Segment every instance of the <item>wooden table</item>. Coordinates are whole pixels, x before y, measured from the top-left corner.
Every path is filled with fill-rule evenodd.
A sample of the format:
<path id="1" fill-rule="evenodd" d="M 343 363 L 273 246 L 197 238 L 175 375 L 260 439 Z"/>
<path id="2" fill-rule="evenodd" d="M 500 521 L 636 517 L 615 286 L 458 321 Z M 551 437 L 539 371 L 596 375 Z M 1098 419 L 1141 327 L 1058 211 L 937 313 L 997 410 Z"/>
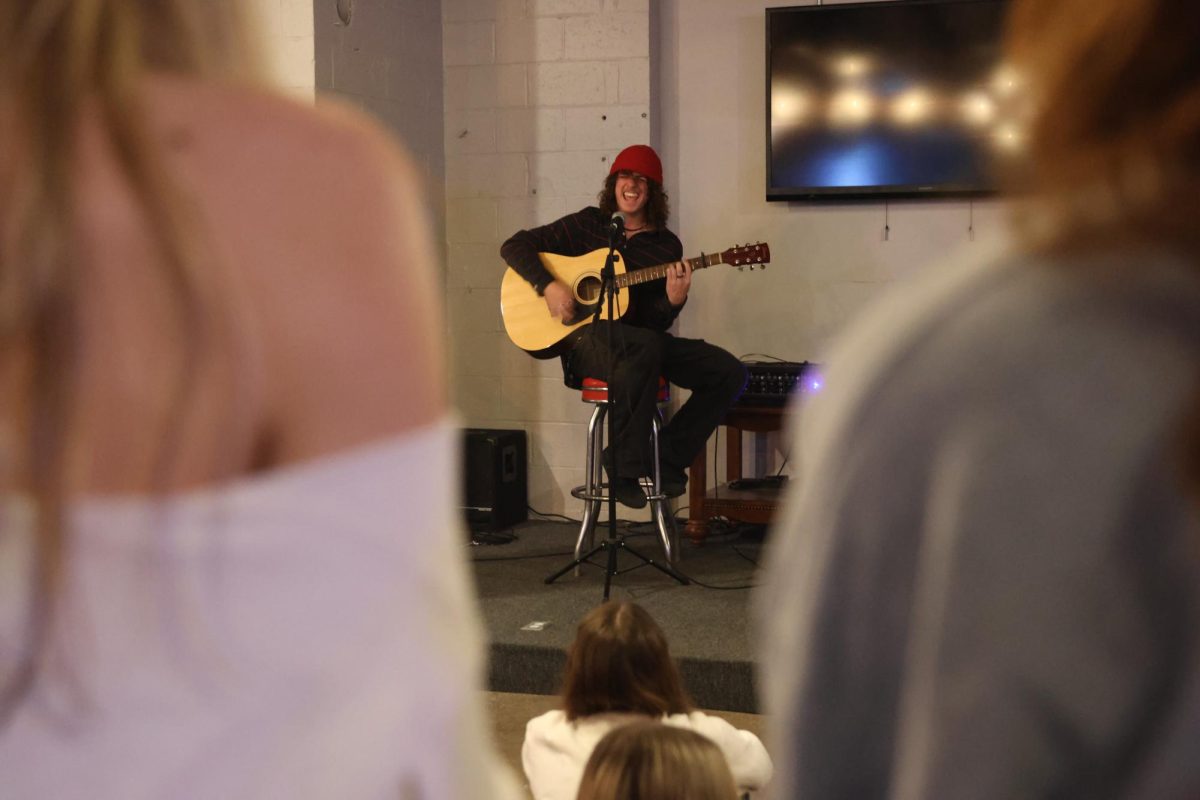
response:
<path id="1" fill-rule="evenodd" d="M 707 492 L 707 446 L 697 456 L 690 467 L 689 488 L 689 520 L 685 529 L 686 535 L 697 545 L 702 544 L 709 531 L 708 520 L 716 515 L 747 522 L 765 524 L 770 522 L 780 502 L 780 492 L 775 489 L 730 489 L 727 483 Z M 781 430 L 785 423 L 787 407 L 763 406 L 734 406 L 720 423 L 727 428 L 726 457 L 726 474 L 728 482 L 742 478 L 742 431 L 767 432 Z"/>

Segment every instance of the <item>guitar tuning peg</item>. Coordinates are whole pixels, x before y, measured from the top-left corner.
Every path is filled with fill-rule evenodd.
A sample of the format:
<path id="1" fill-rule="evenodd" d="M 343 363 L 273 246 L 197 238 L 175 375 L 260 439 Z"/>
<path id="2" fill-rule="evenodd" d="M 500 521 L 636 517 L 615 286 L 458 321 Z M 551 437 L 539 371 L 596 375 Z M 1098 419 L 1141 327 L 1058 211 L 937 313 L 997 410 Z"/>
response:
<path id="1" fill-rule="evenodd" d="M 736 267 L 738 271 L 741 272 L 744 270 L 744 267 L 740 265 Z"/>

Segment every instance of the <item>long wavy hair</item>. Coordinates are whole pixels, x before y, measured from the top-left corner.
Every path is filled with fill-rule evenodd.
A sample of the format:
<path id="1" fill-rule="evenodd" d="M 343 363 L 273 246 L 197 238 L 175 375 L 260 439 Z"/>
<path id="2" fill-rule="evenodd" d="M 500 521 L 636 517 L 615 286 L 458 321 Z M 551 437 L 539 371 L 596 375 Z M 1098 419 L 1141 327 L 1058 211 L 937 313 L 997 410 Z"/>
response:
<path id="1" fill-rule="evenodd" d="M 568 650 L 563 689 L 563 706 L 568 720 L 606 712 L 634 712 L 656 717 L 669 714 L 690 712 L 693 707 L 684 689 L 678 669 L 670 654 L 666 637 L 649 613 L 635 603 L 608 601 L 589 612 L 578 625 L 576 636 Z"/>
<path id="2" fill-rule="evenodd" d="M 8 715 L 32 685 L 42 659 L 63 572 L 69 480 L 81 341 L 79 313 L 80 260 L 76 251 L 78 139 L 84 114 L 96 119 L 123 177 L 144 213 L 186 337 L 171 405 L 181 415 L 191 369 L 204 347 L 206 315 L 212 305 L 201 272 L 200 244 L 185 194 L 168 175 L 141 106 L 139 87 L 147 73 L 173 73 L 224 79 L 258 74 L 248 54 L 240 0 L 38 0 L 0 3 L 0 378 L 12 395 L 0 415 L 0 430 L 7 429 L 9 447 L 0 453 L 0 490 L 5 498 L 23 494 L 32 503 L 34 544 L 24 641 L 3 649 L 22 654 L 0 674 L 0 721 Z"/>
<path id="3" fill-rule="evenodd" d="M 1032 105 L 1028 126 L 1028 168 L 1012 180 L 1021 198 L 1017 205 L 1017 229 L 1034 249 L 1073 253 L 1145 246 L 1171 248 L 1200 272 L 1200 50 L 1195 39 L 1200 26 L 1200 4 L 1190 0 L 1015 0 L 1008 22 L 1007 57 L 1023 80 Z M 1200 503 L 1200 398 L 1197 394 L 1183 431 L 1184 477 Z"/>
<path id="4" fill-rule="evenodd" d="M 666 228 L 669 218 L 669 198 L 661 184 L 651 178 L 647 178 L 648 196 L 646 207 L 646 218 L 649 225 L 657 230 Z M 612 173 L 606 179 L 602 189 L 598 195 L 598 204 L 603 215 L 606 219 L 618 210 L 615 195 L 615 186 L 618 174 Z"/>

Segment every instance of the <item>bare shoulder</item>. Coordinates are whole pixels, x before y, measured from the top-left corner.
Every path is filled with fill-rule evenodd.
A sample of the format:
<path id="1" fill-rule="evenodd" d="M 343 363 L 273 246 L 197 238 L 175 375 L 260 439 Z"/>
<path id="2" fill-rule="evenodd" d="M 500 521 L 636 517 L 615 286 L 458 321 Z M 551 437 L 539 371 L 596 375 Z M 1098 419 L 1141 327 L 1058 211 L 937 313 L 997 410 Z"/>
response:
<path id="1" fill-rule="evenodd" d="M 158 118 L 168 138 L 184 144 L 198 158 L 219 160 L 209 165 L 219 172 L 236 170 L 240 175 L 308 183 L 312 189 L 348 193 L 358 197 L 373 191 L 387 194 L 398 181 L 417 181 L 410 159 L 378 124 L 356 109 L 335 100 L 322 99 L 315 105 L 264 89 L 216 84 L 161 76 L 152 82 L 152 94 Z M 293 198 L 291 202 L 300 201 L 317 198 Z M 382 199 L 376 195 L 366 201 Z"/>
<path id="2" fill-rule="evenodd" d="M 152 89 L 164 141 L 179 140 L 172 157 L 187 185 L 195 190 L 214 236 L 242 279 L 260 323 L 273 380 L 276 414 L 283 425 L 309 440 L 330 427 L 331 442 L 310 442 L 294 455 L 337 447 L 337 439 L 363 440 L 426 422 L 443 412 L 443 349 L 429 332 L 441 329 L 434 255 L 422 178 L 400 146 L 377 124 L 355 110 L 325 100 L 316 106 L 260 90 L 164 79 Z"/>

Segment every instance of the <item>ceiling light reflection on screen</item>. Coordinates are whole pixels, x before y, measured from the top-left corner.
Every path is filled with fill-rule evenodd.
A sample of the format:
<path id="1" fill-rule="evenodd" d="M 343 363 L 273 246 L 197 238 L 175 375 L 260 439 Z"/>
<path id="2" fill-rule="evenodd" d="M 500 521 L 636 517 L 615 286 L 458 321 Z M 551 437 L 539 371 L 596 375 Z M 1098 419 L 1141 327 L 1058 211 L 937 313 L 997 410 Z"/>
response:
<path id="1" fill-rule="evenodd" d="M 794 125 L 801 124 L 811 115 L 813 102 L 811 93 L 801 89 L 789 87 L 778 87 L 772 89 L 772 124 Z"/>
<path id="2" fill-rule="evenodd" d="M 829 112 L 829 120 L 831 124 L 841 127 L 855 127 L 864 125 L 869 122 L 874 112 L 874 100 L 870 93 L 856 89 L 846 89 L 838 92 L 831 98 Z"/>
<path id="3" fill-rule="evenodd" d="M 1007 123 L 997 127 L 993 133 L 992 140 L 997 149 L 1012 154 L 1022 151 L 1025 145 L 1025 138 L 1022 130 L 1017 124 Z"/>
<path id="4" fill-rule="evenodd" d="M 1020 82 L 1018 74 L 1012 66 L 1003 63 L 994 71 L 991 81 L 991 87 L 996 94 L 1001 97 L 1009 97 L 1015 94 L 1020 87 Z"/>
<path id="5" fill-rule="evenodd" d="M 893 100 L 891 106 L 891 113 L 894 120 L 902 126 L 909 126 L 919 124 L 927 120 L 931 114 L 933 106 L 933 101 L 929 93 L 918 87 L 904 92 Z"/>
<path id="6" fill-rule="evenodd" d="M 996 113 L 995 104 L 991 98 L 982 92 L 977 91 L 969 93 L 963 97 L 961 108 L 964 116 L 968 123 L 980 126 L 989 124 L 995 119 Z"/>
<path id="7" fill-rule="evenodd" d="M 832 67 L 835 74 L 844 79 L 852 79 L 864 76 L 870 70 L 870 62 L 862 55 L 849 53 L 840 56 L 834 60 Z"/>

